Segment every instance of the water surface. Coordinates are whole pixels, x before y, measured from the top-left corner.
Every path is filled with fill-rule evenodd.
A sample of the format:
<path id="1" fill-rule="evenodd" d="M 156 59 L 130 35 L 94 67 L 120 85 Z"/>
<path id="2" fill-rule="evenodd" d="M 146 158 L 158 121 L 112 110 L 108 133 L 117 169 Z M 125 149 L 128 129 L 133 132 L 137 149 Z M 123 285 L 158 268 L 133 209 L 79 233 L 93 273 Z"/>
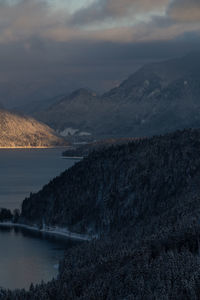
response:
<path id="1" fill-rule="evenodd" d="M 63 258 L 63 254 L 65 249 L 75 246 L 80 242 L 74 240 L 66 239 L 40 233 L 34 232 L 19 228 L 0 227 L 0 286 L 4 288 L 14 289 L 19 288 L 29 289 L 31 283 L 41 283 L 41 281 L 47 282 L 54 278 L 56 278 L 58 274 L 58 266 L 59 260 Z"/>
<path id="2" fill-rule="evenodd" d="M 39 283 L 43 280 L 45 283 L 58 275 L 58 265 L 59 261 L 63 256 L 64 249 L 71 247 L 78 242 L 40 233 L 34 232 L 19 228 L 0 227 L 0 287 L 13 289 L 18 288 L 24 288 L 28 289 L 31 283 Z M 49 180 L 57 176 L 63 171 L 70 167 L 77 161 L 73 160 L 62 159 L 61 154 L 64 149 L 8 149 L 10 150 L 0 149 L 0 207 L 11 208 L 9 209 L 20 208 L 21 204 L 25 197 L 29 196 L 30 192 L 36 192 L 41 189 L 43 185 L 47 184 Z"/>
<path id="3" fill-rule="evenodd" d="M 70 160 L 61 158 L 61 154 L 64 149 L 0 149 L 0 207 L 4 207 L 12 209 L 16 208 L 20 208 L 21 204 L 25 197 L 29 196 L 31 192 L 36 192 L 49 182 L 49 180 L 60 174 L 64 170 L 72 166 L 76 161 L 71 159 Z"/>

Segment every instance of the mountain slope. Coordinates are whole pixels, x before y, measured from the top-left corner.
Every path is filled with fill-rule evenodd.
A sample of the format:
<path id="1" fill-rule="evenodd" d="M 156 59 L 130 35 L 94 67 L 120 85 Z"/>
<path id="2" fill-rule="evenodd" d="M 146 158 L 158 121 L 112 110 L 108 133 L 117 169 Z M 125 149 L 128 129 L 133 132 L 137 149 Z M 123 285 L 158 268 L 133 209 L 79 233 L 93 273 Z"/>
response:
<path id="1" fill-rule="evenodd" d="M 79 89 L 68 96 L 63 98 L 59 101 L 51 106 L 45 111 L 43 111 L 38 114 L 34 114 L 34 116 L 46 123 L 53 128 L 55 128 L 60 134 L 64 136 L 71 135 L 75 134 L 80 136 L 85 135 L 90 135 L 90 132 L 87 133 L 87 128 L 90 129 L 89 123 L 92 124 L 96 116 L 100 113 L 101 109 L 100 103 L 98 103 L 98 98 L 95 93 L 89 90 L 85 89 Z"/>
<path id="2" fill-rule="evenodd" d="M 91 134 L 91 136 L 97 138 L 150 136 L 156 134 L 164 133 L 178 129 L 182 129 L 190 127 L 197 128 L 200 126 L 200 53 L 188 55 L 182 58 L 147 65 L 142 68 L 132 75 L 118 87 L 99 97 L 87 90 L 81 89 L 51 106 L 48 110 L 35 114 L 35 117 L 51 126 L 59 132 L 64 132 L 65 135 L 71 135 L 80 136 L 80 132 Z"/>
<path id="3" fill-rule="evenodd" d="M 200 191 L 199 187 L 200 161 L 199 151 L 200 143 L 200 130 L 189 130 L 155 138 L 139 140 L 125 145 L 112 147 L 106 150 L 90 154 L 89 157 L 80 162 L 44 187 L 39 193 L 34 194 L 23 202 L 22 209 L 22 220 L 29 223 L 41 225 L 44 221 L 47 225 L 57 225 L 67 227 L 72 231 L 84 233 L 102 234 L 128 226 L 139 224 L 141 228 L 151 217 L 151 220 L 160 214 L 165 213 L 175 205 L 177 207 L 185 201 L 189 200 L 196 191 Z M 189 199 L 185 199 L 186 192 Z"/>
<path id="4" fill-rule="evenodd" d="M 111 90 L 103 95 L 103 97 L 114 98 L 117 100 L 124 100 L 133 102 L 134 101 L 141 101 L 152 96 L 154 94 L 159 94 L 160 91 L 168 86 L 172 83 L 177 81 L 181 79 L 186 80 L 188 77 L 193 78 L 199 78 L 200 74 L 199 75 L 200 62 L 199 57 L 200 53 L 192 53 L 180 58 L 154 63 L 149 64 L 144 66 L 133 74 L 118 87 Z"/>
<path id="5" fill-rule="evenodd" d="M 127 145 L 118 146 L 92 154 L 52 181 L 38 193 L 25 200 L 22 207 L 21 221 L 41 224 L 44 220 L 47 224 L 65 226 L 85 232 L 92 230 L 102 235 L 99 239 L 82 244 L 78 247 L 68 250 L 60 266 L 58 278 L 47 284 L 43 284 L 31 287 L 30 291 L 10 291 L 0 290 L 0 299 L 34 299 L 47 300 L 80 299 L 143 300 L 164 299 L 168 300 L 177 299 L 200 300 L 200 261 L 199 257 L 200 249 L 199 243 L 200 233 L 200 176 L 200 130 L 185 130 L 162 136 L 136 141 Z"/>
<path id="6" fill-rule="evenodd" d="M 67 143 L 63 139 L 57 136 L 54 131 L 47 126 L 31 118 L 18 115 L 4 110 L 0 110 L 0 147 L 42 147 L 62 146 Z"/>

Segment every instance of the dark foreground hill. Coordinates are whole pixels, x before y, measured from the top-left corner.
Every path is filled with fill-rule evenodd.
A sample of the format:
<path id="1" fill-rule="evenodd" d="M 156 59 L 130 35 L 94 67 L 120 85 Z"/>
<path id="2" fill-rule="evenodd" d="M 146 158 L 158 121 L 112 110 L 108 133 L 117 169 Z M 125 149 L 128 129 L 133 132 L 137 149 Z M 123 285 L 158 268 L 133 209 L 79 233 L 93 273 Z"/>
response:
<path id="1" fill-rule="evenodd" d="M 42 224 L 57 225 L 67 227 L 71 230 L 84 233 L 97 233 L 99 238 L 68 251 L 60 265 L 59 278 L 47 284 L 42 284 L 31 288 L 29 292 L 21 291 L 11 292 L 2 290 L 0 299 L 40 299 L 44 300 L 65 299 L 129 299 L 148 300 L 189 299 L 193 300 L 200 299 L 200 130 L 185 130 L 162 136 L 136 141 L 126 145 L 114 146 L 104 151 L 94 152 L 45 186 L 42 191 L 25 200 L 22 207 L 21 222 Z"/>
<path id="2" fill-rule="evenodd" d="M 93 153 L 87 158 L 83 160 L 44 187 L 39 193 L 34 194 L 23 202 L 21 219 L 25 222 L 41 225 L 41 224 L 66 226 L 72 231 L 84 233 L 104 234 L 131 224 L 134 226 L 154 216 L 158 216 L 179 203 L 183 204 L 182 197 L 189 193 L 194 193 L 198 185 L 195 180 L 198 180 L 198 175 L 200 164 L 200 156 L 199 152 L 200 142 L 200 130 L 187 130 L 185 131 L 149 139 L 137 140 L 126 145 L 116 146 L 111 147 L 107 150 Z"/>
<path id="3" fill-rule="evenodd" d="M 111 138 L 109 139 L 105 139 L 92 142 L 75 145 L 76 144 L 73 145 L 63 152 L 63 156 L 66 157 L 78 157 L 80 158 L 88 156 L 91 152 L 96 151 L 104 150 L 107 148 L 108 148 L 113 145 L 120 145 L 129 143 L 137 139 L 133 138 L 121 138 L 117 139 L 115 138 Z"/>
<path id="4" fill-rule="evenodd" d="M 66 145 L 66 142 L 60 137 L 50 128 L 46 125 L 39 122 L 29 117 L 21 116 L 17 114 L 9 112 L 3 109 L 0 109 L 0 148 L 4 148 L 27 147 L 50 147 L 61 146 Z"/>

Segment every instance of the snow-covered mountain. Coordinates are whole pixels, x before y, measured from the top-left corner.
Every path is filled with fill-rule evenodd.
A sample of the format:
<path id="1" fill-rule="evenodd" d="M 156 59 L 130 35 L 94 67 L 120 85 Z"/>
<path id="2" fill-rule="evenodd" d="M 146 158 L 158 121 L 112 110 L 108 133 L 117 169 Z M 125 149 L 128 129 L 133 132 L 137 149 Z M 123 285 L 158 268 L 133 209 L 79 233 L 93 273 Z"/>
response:
<path id="1" fill-rule="evenodd" d="M 146 65 L 132 75 L 119 86 L 113 89 L 100 97 L 90 90 L 84 89 L 80 89 L 56 102 L 47 109 L 35 114 L 33 116 L 46 123 L 57 131 L 62 133 L 66 136 L 81 136 L 81 133 L 87 133 L 87 136 L 98 138 L 148 136 L 152 135 L 189 127 L 200 127 L 200 53 L 188 55 L 182 58 Z"/>

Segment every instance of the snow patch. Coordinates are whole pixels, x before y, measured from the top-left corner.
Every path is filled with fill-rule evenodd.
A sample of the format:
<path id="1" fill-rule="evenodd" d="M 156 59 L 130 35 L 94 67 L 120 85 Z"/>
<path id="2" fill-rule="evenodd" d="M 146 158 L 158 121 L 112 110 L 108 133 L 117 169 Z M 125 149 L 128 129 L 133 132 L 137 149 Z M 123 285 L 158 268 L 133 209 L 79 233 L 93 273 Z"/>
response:
<path id="1" fill-rule="evenodd" d="M 55 227 L 46 226 L 44 223 L 43 226 L 40 230 L 37 225 L 28 226 L 30 225 L 20 224 L 21 223 L 4 222 L 0 222 L 0 226 L 17 227 L 24 228 L 28 230 L 36 231 L 49 234 L 58 235 L 68 238 L 79 240 L 89 241 L 97 237 L 96 235 L 82 234 L 70 232 L 67 228 Z"/>
<path id="2" fill-rule="evenodd" d="M 61 136 L 65 137 L 68 136 L 72 136 L 78 133 L 80 131 L 78 129 L 70 128 L 65 128 L 63 131 L 59 132 Z"/>
<path id="3" fill-rule="evenodd" d="M 59 264 L 55 264 L 54 267 L 54 269 L 58 270 L 59 268 Z"/>
<path id="4" fill-rule="evenodd" d="M 91 136 L 92 134 L 88 132 L 81 132 L 80 131 L 79 136 Z"/>
<path id="5" fill-rule="evenodd" d="M 92 134 L 88 132 L 84 132 L 83 130 L 83 132 L 78 129 L 73 128 L 69 127 L 70 128 L 66 128 L 62 131 L 57 132 L 63 137 L 78 135 L 79 136 L 91 136 Z"/>

